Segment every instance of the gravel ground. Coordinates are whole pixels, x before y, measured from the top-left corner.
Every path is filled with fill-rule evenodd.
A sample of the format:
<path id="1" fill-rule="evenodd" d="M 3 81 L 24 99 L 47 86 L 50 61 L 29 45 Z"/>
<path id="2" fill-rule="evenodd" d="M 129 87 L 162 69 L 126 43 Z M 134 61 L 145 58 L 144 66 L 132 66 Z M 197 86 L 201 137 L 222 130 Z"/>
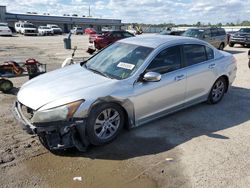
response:
<path id="1" fill-rule="evenodd" d="M 136 188 L 171 187 L 248 187 L 250 183 L 250 163 L 248 159 L 250 152 L 250 74 L 247 64 L 247 49 L 237 46 L 233 48 L 228 47 L 224 50 L 234 54 L 237 60 L 238 68 L 237 77 L 231 89 L 225 96 L 222 102 L 217 105 L 200 104 L 135 129 L 123 132 L 119 138 L 110 144 L 102 147 L 91 147 L 87 153 L 82 153 L 72 150 L 55 155 L 43 148 L 35 136 L 30 136 L 19 127 L 14 120 L 10 110 L 15 99 L 15 95 L 22 84 L 28 80 L 24 77 L 11 79 L 16 87 L 11 94 L 0 93 L 0 187 L 132 187 Z M 12 38 L 4 37 L 0 38 L 0 62 L 11 60 L 22 61 L 32 57 L 48 65 L 48 70 L 59 68 L 64 58 L 69 57 L 72 51 L 63 49 L 63 36 L 43 37 L 29 37 L 17 36 Z M 72 40 L 73 44 L 79 46 L 76 55 L 78 60 L 88 56 L 86 50 L 88 45 L 86 36 L 73 36 Z M 74 181 L 73 177 L 82 177 L 82 181 Z"/>

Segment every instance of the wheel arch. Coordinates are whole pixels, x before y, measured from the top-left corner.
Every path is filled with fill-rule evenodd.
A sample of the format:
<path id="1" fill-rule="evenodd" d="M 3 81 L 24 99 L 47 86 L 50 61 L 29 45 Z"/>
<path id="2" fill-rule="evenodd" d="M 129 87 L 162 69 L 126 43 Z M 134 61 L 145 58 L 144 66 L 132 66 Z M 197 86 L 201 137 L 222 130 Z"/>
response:
<path id="1" fill-rule="evenodd" d="M 227 92 L 229 87 L 229 77 L 228 76 L 224 74 L 225 75 L 221 75 L 216 81 L 221 78 L 225 78 L 224 79 L 226 82 L 226 88 L 225 92 Z"/>
<path id="2" fill-rule="evenodd" d="M 109 97 L 105 97 L 97 99 L 90 107 L 88 111 L 88 114 L 90 114 L 93 108 L 94 108 L 99 105 L 101 105 L 105 103 L 112 103 L 117 105 L 123 110 L 125 117 L 125 128 L 130 129 L 130 128 L 135 126 L 134 108 L 132 102 L 130 100 L 126 99 L 118 99 L 114 97 L 108 96 Z"/>

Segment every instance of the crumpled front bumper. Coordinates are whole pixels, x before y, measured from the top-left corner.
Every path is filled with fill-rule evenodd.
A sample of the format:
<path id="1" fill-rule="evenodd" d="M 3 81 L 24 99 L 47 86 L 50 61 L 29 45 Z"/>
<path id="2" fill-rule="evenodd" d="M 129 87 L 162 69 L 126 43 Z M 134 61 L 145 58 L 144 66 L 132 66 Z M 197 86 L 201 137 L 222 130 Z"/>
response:
<path id="1" fill-rule="evenodd" d="M 87 148 L 89 144 L 87 137 L 85 133 L 86 121 L 85 119 L 75 119 L 71 121 L 59 121 L 43 123 L 38 123 L 32 124 L 25 116 L 22 110 L 22 104 L 17 101 L 14 104 L 12 111 L 13 114 L 18 123 L 20 124 L 27 133 L 32 134 L 37 134 L 40 138 L 42 137 L 43 142 L 46 142 L 46 147 L 51 150 L 65 149 L 68 148 L 75 147 L 80 151 L 86 151 Z"/>

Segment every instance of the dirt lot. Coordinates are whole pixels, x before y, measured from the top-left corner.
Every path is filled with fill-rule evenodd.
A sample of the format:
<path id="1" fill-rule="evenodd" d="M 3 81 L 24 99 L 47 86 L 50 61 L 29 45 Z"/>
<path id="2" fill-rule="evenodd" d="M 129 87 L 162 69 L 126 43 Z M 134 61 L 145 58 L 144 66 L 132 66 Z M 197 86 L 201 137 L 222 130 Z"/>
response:
<path id="1" fill-rule="evenodd" d="M 200 104 L 130 131 L 124 131 L 119 138 L 112 143 L 102 147 L 91 147 L 87 153 L 82 153 L 72 150 L 55 155 L 43 148 L 36 137 L 27 134 L 16 124 L 10 111 L 15 98 L 15 94 L 23 83 L 27 81 L 27 78 L 18 78 L 12 79 L 16 87 L 12 94 L 0 94 L 0 187 L 126 187 L 147 188 L 162 187 L 248 187 L 250 183 L 250 144 L 250 73 L 247 64 L 247 49 L 239 46 L 235 48 L 228 48 L 224 50 L 234 54 L 238 61 L 238 70 L 237 77 L 230 91 L 219 105 Z M 21 37 L 0 38 L 0 62 L 7 60 L 23 61 L 28 58 L 33 57 L 43 63 L 47 63 L 49 71 L 59 67 L 65 57 L 70 56 L 71 51 L 63 49 L 63 36 L 45 37 Z M 83 36 L 73 36 L 73 46 L 77 45 L 79 49 L 76 54 L 79 59 L 86 57 L 87 37 Z M 82 181 L 74 181 L 73 177 L 82 177 Z"/>

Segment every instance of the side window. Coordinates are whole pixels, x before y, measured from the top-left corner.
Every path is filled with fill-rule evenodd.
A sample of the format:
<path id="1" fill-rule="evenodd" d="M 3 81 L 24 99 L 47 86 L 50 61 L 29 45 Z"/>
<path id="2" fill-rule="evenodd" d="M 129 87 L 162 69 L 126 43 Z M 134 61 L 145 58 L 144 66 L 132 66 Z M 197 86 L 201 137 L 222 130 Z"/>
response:
<path id="1" fill-rule="evenodd" d="M 219 30 L 219 35 L 222 36 L 222 35 L 226 35 L 226 33 L 224 29 L 219 29 L 218 32 Z"/>
<path id="2" fill-rule="evenodd" d="M 189 66 L 203 62 L 207 60 L 205 48 L 206 47 L 202 45 L 198 45 L 194 44 L 192 45 L 184 45 L 183 48 L 183 53 L 185 61 L 187 66 Z"/>
<path id="3" fill-rule="evenodd" d="M 132 37 L 135 36 L 127 32 L 124 32 L 123 35 L 125 37 Z"/>
<path id="4" fill-rule="evenodd" d="M 205 30 L 203 36 L 205 36 L 205 38 L 211 37 L 211 33 L 210 29 L 206 29 L 208 30 Z"/>
<path id="5" fill-rule="evenodd" d="M 207 60 L 215 59 L 214 58 L 214 53 L 213 49 L 210 48 L 206 46 L 206 48 Z"/>
<path id="6" fill-rule="evenodd" d="M 158 54 L 152 62 L 151 62 L 146 71 L 149 72 L 157 72 L 161 74 L 162 74 L 176 70 L 180 68 L 181 68 L 181 57 L 180 46 L 174 46 L 176 47 L 171 47 L 164 50 Z"/>
<path id="7" fill-rule="evenodd" d="M 214 37 L 218 36 L 218 30 L 216 29 L 211 29 L 211 36 Z"/>
<path id="8" fill-rule="evenodd" d="M 122 36 L 123 35 L 119 32 L 114 32 L 114 34 L 113 32 L 111 36 L 117 38 L 121 38 Z"/>

